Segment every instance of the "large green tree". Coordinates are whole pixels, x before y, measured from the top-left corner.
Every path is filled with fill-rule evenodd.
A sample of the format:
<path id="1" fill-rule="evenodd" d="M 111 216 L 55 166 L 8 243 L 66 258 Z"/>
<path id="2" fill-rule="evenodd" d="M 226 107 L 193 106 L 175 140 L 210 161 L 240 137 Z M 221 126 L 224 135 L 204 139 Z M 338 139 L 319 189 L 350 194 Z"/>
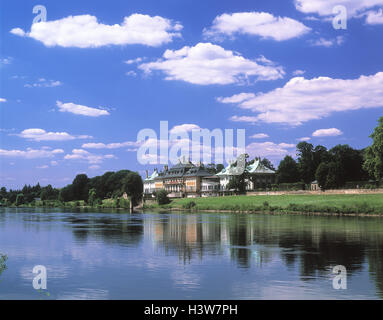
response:
<path id="1" fill-rule="evenodd" d="M 292 183 L 300 181 L 298 166 L 296 162 L 292 157 L 287 155 L 280 163 L 278 167 L 277 174 L 277 179 L 278 183 Z"/>
<path id="2" fill-rule="evenodd" d="M 122 182 L 123 187 L 123 191 L 126 192 L 127 196 L 131 199 L 130 200 L 133 204 L 133 206 L 137 205 L 142 196 L 143 192 L 143 182 L 141 177 L 138 173 L 134 172 L 128 172 L 126 176 L 124 178 Z"/>
<path id="3" fill-rule="evenodd" d="M 383 117 L 380 117 L 378 121 L 378 126 L 374 130 L 374 131 L 370 136 L 373 140 L 372 145 L 366 148 L 365 152 L 365 156 L 364 169 L 379 182 L 383 177 Z"/>
<path id="4" fill-rule="evenodd" d="M 75 178 L 72 183 L 72 189 L 75 200 L 82 200 L 86 201 L 88 200 L 89 190 L 89 179 L 86 174 L 78 174 Z"/>

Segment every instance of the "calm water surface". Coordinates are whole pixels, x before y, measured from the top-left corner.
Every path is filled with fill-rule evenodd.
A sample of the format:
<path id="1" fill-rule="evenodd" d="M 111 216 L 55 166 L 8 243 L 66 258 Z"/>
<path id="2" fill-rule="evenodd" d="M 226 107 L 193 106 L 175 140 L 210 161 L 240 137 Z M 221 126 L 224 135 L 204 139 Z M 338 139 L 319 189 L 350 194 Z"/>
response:
<path id="1" fill-rule="evenodd" d="M 0 208 L 0 253 L 9 255 L 5 265 L 0 266 L 0 299 L 383 299 L 383 218 L 330 217 L 289 215 L 256 215 L 209 213 L 158 213 L 130 214 L 122 212 L 66 211 L 62 209 L 14 209 Z M 46 265 L 48 276 L 48 289 L 42 292 L 34 290 L 32 286 L 34 265 Z M 336 265 L 344 265 L 347 269 L 347 290 L 333 290 L 331 268 Z"/>

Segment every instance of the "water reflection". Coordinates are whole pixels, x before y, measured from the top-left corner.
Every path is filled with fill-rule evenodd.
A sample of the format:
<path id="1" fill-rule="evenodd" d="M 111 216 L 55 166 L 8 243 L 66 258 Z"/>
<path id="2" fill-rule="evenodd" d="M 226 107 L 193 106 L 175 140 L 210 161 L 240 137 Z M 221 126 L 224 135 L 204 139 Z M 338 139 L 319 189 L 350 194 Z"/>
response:
<path id="1" fill-rule="evenodd" d="M 261 284 L 270 290 L 270 281 L 265 270 L 278 270 L 279 274 L 271 274 L 270 279 L 277 277 L 298 287 L 305 283 L 314 283 L 322 278 L 328 286 L 332 266 L 345 265 L 349 278 L 358 277 L 362 274 L 375 284 L 376 289 L 369 297 L 376 295 L 383 299 L 383 219 L 375 218 L 302 216 L 298 215 L 262 215 L 195 213 L 191 214 L 174 213 L 164 214 L 155 213 L 129 214 L 114 211 L 94 212 L 85 210 L 71 211 L 40 209 L 33 211 L 25 209 L 0 209 L 0 237 L 2 231 L 6 231 L 8 226 L 21 222 L 22 232 L 31 232 L 40 234 L 56 232 L 59 225 L 62 238 L 67 240 L 65 235 L 69 232 L 74 238 L 70 255 L 66 250 L 63 258 L 55 250 L 49 251 L 49 243 L 45 252 L 49 259 L 73 259 L 82 263 L 89 269 L 106 268 L 107 262 L 115 267 L 144 269 L 143 274 L 139 273 L 133 275 L 143 290 L 153 290 L 150 282 L 150 289 L 145 287 L 144 280 L 157 281 L 156 285 L 165 287 L 163 275 L 154 278 L 152 272 L 163 272 L 167 263 L 175 256 L 177 266 L 172 265 L 165 272 L 172 272 L 170 278 L 178 288 L 193 290 L 201 289 L 204 285 L 212 292 L 208 298 L 218 298 L 213 288 L 209 288 L 210 283 L 204 279 L 205 273 L 212 277 L 215 271 L 207 271 L 209 267 L 219 269 L 234 283 L 241 295 L 240 280 L 255 278 L 254 270 L 263 270 L 262 277 L 257 278 L 258 281 L 269 281 Z M 59 293 L 62 298 L 92 296 L 90 288 L 80 287 L 75 293 L 69 292 Z M 102 246 L 105 256 L 96 259 L 91 251 L 86 253 L 81 251 L 82 246 L 88 250 Z M 107 297 L 113 291 L 106 285 L 102 288 L 97 288 L 96 297 Z M 67 267 L 66 274 L 70 275 L 73 268 L 78 268 L 78 263 L 74 266 Z M 203 265 L 205 269 L 184 269 L 190 266 L 199 266 Z M 78 282 L 85 281 L 79 275 Z M 131 250 L 126 257 L 125 249 Z M 0 277 L 3 270 L 0 263 Z M 266 294 L 256 292 L 261 297 Z M 43 254 L 39 251 L 33 254 Z"/>

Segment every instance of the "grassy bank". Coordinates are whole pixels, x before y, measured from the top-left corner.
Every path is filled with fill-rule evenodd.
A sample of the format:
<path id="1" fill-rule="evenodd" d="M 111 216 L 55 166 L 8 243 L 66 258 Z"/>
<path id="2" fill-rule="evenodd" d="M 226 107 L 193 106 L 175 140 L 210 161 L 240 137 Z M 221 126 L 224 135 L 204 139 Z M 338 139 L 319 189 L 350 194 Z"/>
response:
<path id="1" fill-rule="evenodd" d="M 160 206 L 156 204 L 148 205 L 143 206 L 146 209 L 164 209 L 168 208 L 195 211 L 200 210 L 234 211 L 237 212 L 293 212 L 316 213 L 353 214 L 379 214 L 383 215 L 383 194 L 371 194 L 349 195 L 301 195 L 259 196 L 235 196 L 202 198 L 188 198 L 172 200 L 170 204 Z"/>
<path id="2" fill-rule="evenodd" d="M 29 208 L 36 207 L 59 208 L 87 208 L 110 209 L 130 209 L 130 201 L 127 199 L 105 199 L 100 202 L 92 204 L 87 203 L 83 200 L 77 200 L 73 201 L 63 202 L 56 200 L 34 201 L 30 203 L 25 203 L 19 206 L 13 205 L 8 206 L 10 207 L 20 207 Z"/>

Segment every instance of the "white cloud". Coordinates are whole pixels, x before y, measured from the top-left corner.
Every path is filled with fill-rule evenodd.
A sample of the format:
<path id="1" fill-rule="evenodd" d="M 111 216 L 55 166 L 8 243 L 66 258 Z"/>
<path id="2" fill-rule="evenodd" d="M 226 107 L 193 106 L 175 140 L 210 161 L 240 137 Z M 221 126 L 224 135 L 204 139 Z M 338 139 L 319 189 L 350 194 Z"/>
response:
<path id="1" fill-rule="evenodd" d="M 311 138 L 309 137 L 304 137 L 296 139 L 299 141 L 306 141 L 306 142 L 311 140 Z"/>
<path id="2" fill-rule="evenodd" d="M 101 168 L 99 165 L 92 165 L 88 167 L 88 169 L 93 170 L 97 170 Z"/>
<path id="3" fill-rule="evenodd" d="M 366 14 L 366 23 L 370 25 L 372 25 L 383 24 L 383 10 L 381 9 L 378 11 L 369 11 L 364 14 L 365 16 Z"/>
<path id="4" fill-rule="evenodd" d="M 333 8 L 338 5 L 342 5 L 346 7 L 347 11 L 350 16 L 354 16 L 358 13 L 369 8 L 372 8 L 378 5 L 383 5 L 383 0 L 295 0 L 295 5 L 297 10 L 306 14 L 310 13 L 314 13 L 323 16 L 328 16 L 333 15 Z"/>
<path id="5" fill-rule="evenodd" d="M 198 125 L 194 124 L 181 124 L 183 125 L 178 125 L 173 127 L 169 132 L 169 133 L 174 134 L 182 133 L 185 132 L 189 132 L 195 130 L 201 130 L 201 129 Z"/>
<path id="6" fill-rule="evenodd" d="M 117 45 L 140 44 L 154 47 L 171 42 L 174 37 L 180 37 L 181 25 L 170 20 L 159 16 L 152 17 L 148 15 L 138 14 L 133 14 L 128 17 L 124 17 L 124 21 L 120 24 L 108 25 L 98 22 L 97 17 L 90 15 L 69 16 L 58 20 L 41 22 L 32 24 L 31 31 L 26 33 L 25 31 L 19 28 L 14 28 L 9 32 L 22 37 L 26 36 L 42 42 L 47 47 L 57 46 L 66 47 L 93 48 L 111 45 Z"/>
<path id="7" fill-rule="evenodd" d="M 345 41 L 343 36 L 338 36 L 338 37 L 331 39 L 320 38 L 316 40 L 310 40 L 309 43 L 314 46 L 331 47 L 332 47 L 335 45 L 341 46 L 344 42 Z"/>
<path id="8" fill-rule="evenodd" d="M 56 161 L 52 161 L 50 162 L 51 166 L 57 166 L 58 164 L 58 162 Z"/>
<path id="9" fill-rule="evenodd" d="M 63 85 L 61 84 L 63 83 L 57 80 L 47 80 L 44 78 L 39 78 L 37 82 L 30 84 L 25 84 L 24 87 L 32 88 L 35 87 L 55 87 Z"/>
<path id="10" fill-rule="evenodd" d="M 244 101 L 248 100 L 255 97 L 255 94 L 253 93 L 239 93 L 241 94 L 237 94 L 230 97 L 218 97 L 217 100 L 218 101 L 222 103 L 240 103 Z"/>
<path id="11" fill-rule="evenodd" d="M 81 149 L 73 149 L 71 154 L 69 154 L 65 155 L 64 159 L 67 160 L 83 160 L 91 164 L 97 164 L 102 163 L 104 159 L 114 159 L 115 157 L 114 155 L 110 154 L 105 155 L 93 154 L 85 150 Z"/>
<path id="12" fill-rule="evenodd" d="M 8 100 L 4 98 L 0 98 L 0 103 L 8 102 L 6 101 Z"/>
<path id="13" fill-rule="evenodd" d="M 286 155 L 292 155 L 295 149 L 291 151 L 291 149 L 296 148 L 294 144 L 283 143 L 265 142 L 260 143 L 256 142 L 253 142 L 246 147 L 246 153 L 247 153 L 252 157 L 258 156 L 263 157 L 269 157 L 273 159 L 278 159 Z"/>
<path id="14" fill-rule="evenodd" d="M 199 43 L 193 47 L 186 46 L 179 50 L 166 50 L 162 58 L 156 61 L 139 65 L 139 68 L 147 74 L 155 70 L 160 70 L 166 74 L 166 80 L 180 80 L 194 84 L 205 85 L 218 84 L 222 85 L 238 83 L 246 83 L 252 77 L 258 80 L 274 80 L 283 78 L 284 72 L 282 67 L 262 65 L 252 60 L 246 59 L 240 55 L 216 45 L 209 43 Z"/>
<path id="15" fill-rule="evenodd" d="M 46 169 L 50 167 L 47 165 L 40 165 L 42 166 L 38 166 L 35 168 L 40 169 Z"/>
<path id="16" fill-rule="evenodd" d="M 259 121 L 258 117 L 252 116 L 235 116 L 237 115 L 233 116 L 228 120 L 230 120 L 234 122 L 241 122 L 250 123 L 254 124 Z"/>
<path id="17" fill-rule="evenodd" d="M 300 69 L 296 70 L 292 73 L 295 77 L 296 76 L 302 75 L 306 73 L 306 71 L 302 70 L 298 70 Z"/>
<path id="18" fill-rule="evenodd" d="M 320 129 L 313 132 L 312 136 L 315 137 L 320 137 L 337 136 L 342 135 L 343 133 L 342 131 L 336 128 L 330 128 L 328 129 Z"/>
<path id="19" fill-rule="evenodd" d="M 297 9 L 302 12 L 307 14 L 312 13 L 316 14 L 326 20 L 331 17 L 336 15 L 338 12 L 334 14 L 333 11 L 334 7 L 340 5 L 346 7 L 347 11 L 348 18 L 361 18 L 366 17 L 365 20 L 366 24 L 374 25 L 379 24 L 383 24 L 383 13 L 381 8 L 379 11 L 369 10 L 367 9 L 372 9 L 378 6 L 383 6 L 383 0 L 295 0 L 295 5 Z M 313 20 L 318 18 L 310 16 L 306 18 L 308 20 L 310 17 Z"/>
<path id="20" fill-rule="evenodd" d="M 379 72 L 374 75 L 368 76 L 360 76 L 359 78 L 346 80 L 340 79 L 334 79 L 327 77 L 320 77 L 309 80 L 302 77 L 293 78 L 286 83 L 284 87 L 275 89 L 266 93 L 259 93 L 254 97 L 250 97 L 239 103 L 238 106 L 243 109 L 249 109 L 258 115 L 251 117 L 233 117 L 233 121 L 261 122 L 272 123 L 281 123 L 293 125 L 298 125 L 311 120 L 324 118 L 336 112 L 350 111 L 365 108 L 374 108 L 383 107 L 383 72 Z"/>
<path id="21" fill-rule="evenodd" d="M 128 64 L 128 65 L 137 63 L 142 62 L 143 58 L 139 57 L 135 59 L 132 59 L 124 61 L 124 63 Z"/>
<path id="22" fill-rule="evenodd" d="M 110 115 L 110 114 L 107 110 L 103 109 L 94 108 L 86 106 L 76 104 L 72 103 L 63 103 L 57 100 L 56 104 L 60 112 L 67 112 L 79 115 L 81 115 L 93 117 L 97 117 L 105 115 Z"/>
<path id="23" fill-rule="evenodd" d="M 17 134 L 17 136 L 27 139 L 37 141 L 64 141 L 78 139 L 88 139 L 93 137 L 86 135 L 81 135 L 75 136 L 70 134 L 66 132 L 48 132 L 42 129 L 36 128 L 29 128 L 31 129 L 27 129 L 23 130 L 20 134 Z"/>
<path id="24" fill-rule="evenodd" d="M 218 16 L 214 19 L 212 27 L 204 30 L 205 37 L 211 37 L 216 38 L 223 35 L 233 37 L 237 34 L 245 34 L 259 36 L 263 38 L 270 38 L 277 41 L 283 41 L 302 36 L 311 30 L 299 21 L 285 17 L 276 17 L 269 13 L 263 12 L 238 12 L 240 13 L 224 14 Z"/>
<path id="25" fill-rule="evenodd" d="M 20 28 L 12 28 L 14 29 L 10 30 L 10 34 L 11 33 L 15 35 L 20 36 L 22 37 L 26 35 L 25 31 Z"/>
<path id="26" fill-rule="evenodd" d="M 0 149 L 0 156 L 8 157 L 23 158 L 29 159 L 42 158 L 49 158 L 53 157 L 58 154 L 64 153 L 64 150 L 60 149 L 53 149 L 53 150 L 47 147 L 43 147 L 39 149 L 36 149 L 28 148 L 25 150 L 8 150 Z"/>
<path id="27" fill-rule="evenodd" d="M 132 146 L 138 146 L 138 144 L 137 142 L 129 141 L 125 141 L 127 142 L 117 143 L 111 143 L 107 144 L 101 143 L 86 143 L 82 145 L 82 148 L 87 149 L 114 149 Z"/>
<path id="28" fill-rule="evenodd" d="M 255 134 L 251 136 L 250 137 L 250 138 L 257 139 L 261 139 L 268 138 L 269 136 L 268 134 L 262 133 L 257 133 L 259 134 Z"/>
<path id="29" fill-rule="evenodd" d="M 136 77 L 137 75 L 137 73 L 136 72 L 131 70 L 131 71 L 126 72 L 126 75 L 129 76 Z"/>

